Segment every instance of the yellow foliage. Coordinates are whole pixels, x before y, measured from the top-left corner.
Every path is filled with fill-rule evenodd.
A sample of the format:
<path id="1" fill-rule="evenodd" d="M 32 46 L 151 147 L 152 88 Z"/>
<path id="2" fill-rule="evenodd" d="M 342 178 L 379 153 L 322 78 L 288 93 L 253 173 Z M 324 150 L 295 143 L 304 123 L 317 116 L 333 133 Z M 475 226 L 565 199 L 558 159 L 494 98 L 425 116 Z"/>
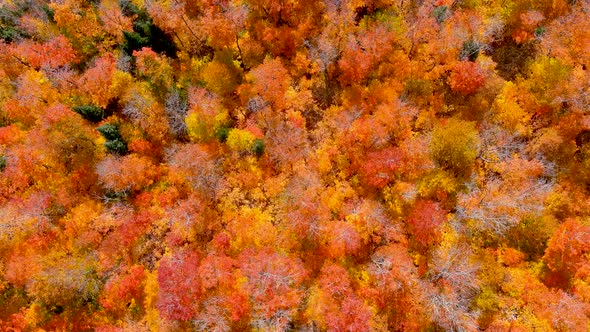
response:
<path id="1" fill-rule="evenodd" d="M 212 61 L 205 65 L 202 71 L 202 77 L 206 84 L 208 89 L 220 95 L 227 95 L 233 92 L 237 83 L 237 79 L 236 74 L 225 65 L 216 61 Z"/>
<path id="2" fill-rule="evenodd" d="M 5 101 L 10 98 L 14 91 L 13 84 L 12 86 L 10 78 L 5 75 L 3 70 L 0 69 L 0 103 L 4 102 Z"/>
<path id="3" fill-rule="evenodd" d="M 146 272 L 146 276 L 144 289 L 145 293 L 144 305 L 146 309 L 146 314 L 144 318 L 151 331 L 159 331 L 160 321 L 159 313 L 155 305 L 158 297 L 159 287 L 157 277 L 157 270 L 151 272 Z"/>
<path id="4" fill-rule="evenodd" d="M 229 133 L 226 142 L 229 148 L 234 151 L 241 152 L 248 151 L 251 149 L 255 139 L 254 135 L 248 131 L 239 129 L 232 129 Z"/>
<path id="5" fill-rule="evenodd" d="M 325 318 L 323 314 L 326 304 L 321 291 L 316 285 L 310 289 L 309 296 L 305 313 L 306 318 L 317 323 L 320 327 L 325 328 Z"/>
<path id="6" fill-rule="evenodd" d="M 483 311 L 497 311 L 499 306 L 499 301 L 496 292 L 492 289 L 488 287 L 482 287 L 481 293 L 475 298 L 475 304 L 477 308 Z"/>
<path id="7" fill-rule="evenodd" d="M 318 163 L 318 168 L 321 174 L 326 174 L 332 171 L 332 160 L 334 152 L 333 146 L 330 144 L 325 144 L 320 147 L 316 152 L 317 159 Z"/>
<path id="8" fill-rule="evenodd" d="M 112 96 L 121 98 L 126 95 L 129 88 L 133 84 L 134 80 L 131 74 L 118 70 L 116 70 L 113 75 L 112 84 L 111 82 L 110 91 Z"/>
<path id="9" fill-rule="evenodd" d="M 477 156 L 479 147 L 479 138 L 475 123 L 452 118 L 444 123 L 435 127 L 432 134 L 432 139 L 430 145 L 432 156 L 436 163 L 444 169 L 448 170 L 457 175 L 464 175 L 469 173 Z"/>
<path id="10" fill-rule="evenodd" d="M 188 134 L 192 141 L 199 142 L 207 141 L 212 138 L 217 130 L 227 124 L 229 119 L 229 115 L 227 111 L 221 108 L 218 113 L 212 117 L 209 116 L 196 111 L 189 113 L 185 120 L 188 132 Z"/>
<path id="11" fill-rule="evenodd" d="M 434 196 L 442 192 L 451 194 L 457 192 L 459 185 L 456 178 L 449 173 L 443 170 L 435 170 L 435 171 L 424 177 L 418 184 L 417 190 L 419 195 L 423 197 L 429 197 Z"/>
<path id="12" fill-rule="evenodd" d="M 531 116 L 518 104 L 518 98 L 519 92 L 517 86 L 511 82 L 506 82 L 500 94 L 496 98 L 494 105 L 494 110 L 496 121 L 500 123 L 505 128 L 513 131 L 517 131 L 520 135 L 528 136 L 531 129 L 527 126 Z"/>
<path id="13" fill-rule="evenodd" d="M 258 208 L 242 207 L 236 217 L 230 221 L 227 227 L 228 231 L 232 234 L 231 246 L 234 251 L 239 252 L 245 248 L 256 248 L 273 247 L 281 250 L 288 251 L 292 248 L 293 244 L 286 233 L 282 232 L 278 226 L 273 225 L 273 217 L 268 211 L 264 211 Z"/>
<path id="14" fill-rule="evenodd" d="M 65 233 L 67 234 L 69 251 L 73 251 L 78 238 L 78 234 L 88 229 L 91 223 L 94 219 L 98 218 L 102 211 L 102 206 L 99 202 L 88 200 L 73 208 L 69 214 L 65 217 L 66 228 Z"/>
<path id="15" fill-rule="evenodd" d="M 325 194 L 323 197 L 323 204 L 327 207 L 333 212 L 338 212 L 342 207 L 345 200 L 354 196 L 355 192 L 354 191 L 347 182 L 337 182 L 334 186 L 326 188 Z"/>
<path id="16" fill-rule="evenodd" d="M 44 309 L 40 304 L 35 302 L 28 308 L 26 310 L 24 314 L 25 321 L 27 322 L 29 326 L 35 326 L 42 322 L 45 317 L 44 317 L 46 314 Z"/>
<path id="17" fill-rule="evenodd" d="M 529 76 L 527 81 L 530 90 L 536 97 L 538 102 L 542 104 L 549 104 L 555 99 L 555 93 L 554 89 L 558 87 L 564 80 L 566 80 L 571 72 L 571 68 L 554 58 L 543 56 L 539 56 L 529 67 Z"/>
<path id="18" fill-rule="evenodd" d="M 537 316 L 530 308 L 526 307 L 524 309 L 520 310 L 517 317 L 518 317 L 517 321 L 522 328 L 526 331 L 536 331 L 545 332 L 556 331 L 552 327 L 550 322 L 547 320 Z"/>

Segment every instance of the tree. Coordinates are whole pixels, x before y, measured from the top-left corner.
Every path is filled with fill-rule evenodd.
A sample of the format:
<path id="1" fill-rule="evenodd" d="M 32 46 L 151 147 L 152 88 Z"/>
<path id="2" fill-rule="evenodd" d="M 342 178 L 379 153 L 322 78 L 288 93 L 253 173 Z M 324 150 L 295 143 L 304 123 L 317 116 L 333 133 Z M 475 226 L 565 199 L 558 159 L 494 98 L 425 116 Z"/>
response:
<path id="1" fill-rule="evenodd" d="M 327 262 L 322 268 L 319 276 L 317 280 L 317 285 L 312 289 L 306 313 L 313 322 L 324 328 L 335 331 L 370 331 L 372 315 L 369 308 L 355 293 L 352 288 L 351 281 L 347 271 L 339 265 Z"/>
<path id="2" fill-rule="evenodd" d="M 119 4 L 119 2 L 111 0 L 102 0 L 98 8 L 98 16 L 104 24 L 104 30 L 115 37 L 117 41 L 122 41 L 123 37 L 123 31 L 132 31 L 132 21 L 131 17 L 124 15 Z"/>
<path id="3" fill-rule="evenodd" d="M 103 56 L 96 59 L 93 66 L 86 71 L 84 73 L 77 81 L 77 85 L 82 96 L 91 103 L 105 109 L 114 95 L 110 88 L 116 68 L 116 60 L 113 54 L 108 53 Z"/>
<path id="4" fill-rule="evenodd" d="M 223 128 L 227 127 L 230 121 L 228 112 L 221 103 L 218 96 L 204 89 L 198 88 L 189 90 L 189 109 L 185 120 L 189 137 L 192 140 L 198 142 L 205 142 L 213 138 L 217 132 Z"/>
<path id="5" fill-rule="evenodd" d="M 165 108 L 168 119 L 170 130 L 173 134 L 180 138 L 185 138 L 188 133 L 187 126 L 185 122 L 185 118 L 187 114 L 188 108 L 188 104 L 185 98 L 185 96 L 181 96 L 180 91 L 174 89 L 170 91 L 166 98 L 165 104 Z"/>
<path id="6" fill-rule="evenodd" d="M 167 213 L 168 222 L 170 226 L 170 230 L 166 237 L 170 246 L 181 246 L 186 243 L 197 243 L 202 244 L 211 239 L 215 233 L 221 229 L 219 217 L 214 209 L 207 205 L 207 201 L 198 192 L 191 195 L 186 199 L 181 201 L 175 201 L 174 205 L 168 208 Z"/>
<path id="7" fill-rule="evenodd" d="M 252 304 L 252 315 L 251 326 L 259 328 L 265 328 L 284 329 L 292 319 L 303 299 L 303 294 L 300 288 L 301 284 L 307 277 L 307 272 L 299 259 L 287 257 L 268 249 L 263 249 L 258 251 L 248 250 L 243 251 L 238 258 L 239 266 L 247 281 L 243 286 Z"/>
<path id="8" fill-rule="evenodd" d="M 232 94 L 241 80 L 241 72 L 234 62 L 233 57 L 233 53 L 228 50 L 216 52 L 212 61 L 207 63 L 202 70 L 202 78 L 205 82 L 207 87 L 214 93 L 221 96 L 227 96 Z"/>
<path id="9" fill-rule="evenodd" d="M 391 147 L 382 150 L 368 153 L 364 163 L 362 164 L 360 172 L 364 179 L 368 184 L 377 188 L 382 189 L 396 178 L 401 161 L 402 158 L 400 149 L 396 147 Z"/>
<path id="10" fill-rule="evenodd" d="M 578 5 L 573 6 L 571 12 L 552 21 L 546 26 L 547 30 L 541 39 L 541 47 L 546 54 L 562 60 L 571 65 L 580 65 L 584 64 L 588 67 L 589 51 L 583 42 L 587 37 L 589 31 L 587 27 L 590 21 L 588 12 L 584 9 L 587 5 L 587 1 L 580 1 Z"/>
<path id="11" fill-rule="evenodd" d="M 484 85 L 486 78 L 484 72 L 477 63 L 469 61 L 461 61 L 454 66 L 449 76 L 448 81 L 451 90 L 462 95 L 469 95 L 475 93 L 478 89 Z"/>
<path id="12" fill-rule="evenodd" d="M 527 132 L 527 124 L 531 117 L 520 105 L 518 102 L 519 97 L 521 93 L 516 85 L 511 82 L 507 82 L 500 93 L 496 98 L 494 105 L 494 120 L 502 125 L 502 127 L 508 130 L 515 131 L 526 136 Z"/>
<path id="13" fill-rule="evenodd" d="M 568 219 L 558 228 L 549 240 L 543 259 L 551 271 L 557 274 L 557 279 L 562 279 L 566 282 L 576 275 L 577 271 L 587 266 L 588 262 L 585 258 L 586 253 L 590 250 L 590 227 L 583 225 L 576 219 Z"/>
<path id="14" fill-rule="evenodd" d="M 131 310 L 136 310 L 141 304 L 143 289 L 142 285 L 145 276 L 144 266 L 132 266 L 127 271 L 109 279 L 101 296 L 100 303 L 105 309 L 116 315 L 126 311 L 128 307 Z"/>
<path id="15" fill-rule="evenodd" d="M 252 150 L 255 139 L 254 135 L 248 131 L 239 129 L 231 129 L 228 134 L 226 139 L 226 143 L 231 150 L 238 152 L 246 152 Z"/>
<path id="16" fill-rule="evenodd" d="M 27 65 L 36 69 L 46 68 L 51 69 L 65 66 L 75 61 L 76 57 L 74 50 L 68 40 L 64 36 L 59 35 L 44 43 L 35 43 L 28 40 L 16 44 L 12 50 L 13 56 Z"/>
<path id="17" fill-rule="evenodd" d="M 475 276 L 479 266 L 470 262 L 470 249 L 465 245 L 457 243 L 444 242 L 435 250 L 432 260 L 432 268 L 429 274 L 429 280 L 434 285 L 424 285 L 430 318 L 437 325 L 448 330 L 476 330 L 477 312 L 471 310 L 469 305 L 478 290 L 478 280 Z"/>
<path id="18" fill-rule="evenodd" d="M 55 254 L 46 257 L 44 266 L 40 272 L 32 278 L 27 287 L 28 294 L 42 303 L 51 306 L 82 306 L 88 303 L 92 303 L 96 301 L 101 285 L 94 269 L 95 257 L 90 256 L 76 257 L 68 257 L 64 255 Z"/>
<path id="19" fill-rule="evenodd" d="M 116 154 L 123 155 L 127 153 L 128 149 L 127 144 L 120 134 L 119 127 L 117 124 L 109 123 L 105 123 L 97 128 L 97 130 L 106 140 L 104 146 L 108 151 Z M 92 109 L 93 113 L 96 109 Z"/>
<path id="20" fill-rule="evenodd" d="M 196 273 L 199 265 L 200 257 L 198 253 L 188 249 L 182 249 L 169 256 L 163 258 L 158 269 L 158 274 L 159 294 L 156 306 L 163 318 L 171 320 L 190 320 L 195 314 L 196 310 L 196 306 L 201 295 L 200 279 Z"/>
<path id="21" fill-rule="evenodd" d="M 285 93 L 287 92 L 287 88 L 291 85 L 291 78 L 287 70 L 282 63 L 280 59 L 274 58 L 276 59 L 266 59 L 261 65 L 249 71 L 253 81 L 253 93 L 258 94 L 265 100 L 273 105 L 276 110 L 282 110 L 285 106 Z"/>
<path id="22" fill-rule="evenodd" d="M 501 163 L 497 170 L 501 176 L 491 176 L 485 180 L 485 185 L 473 183 L 467 187 L 467 192 L 460 194 L 457 206 L 459 217 L 478 221 L 477 227 L 483 230 L 490 231 L 499 235 L 504 234 L 509 229 L 519 224 L 525 217 L 536 218 L 541 216 L 544 208 L 542 203 L 553 188 L 552 181 L 545 179 L 542 175 L 550 175 L 551 167 L 544 168 L 542 163 L 535 160 L 528 161 L 517 158 Z"/>
<path id="23" fill-rule="evenodd" d="M 416 202 L 409 215 L 407 220 L 407 224 L 410 232 L 418 243 L 425 248 L 427 248 L 438 241 L 440 236 L 440 227 L 446 220 L 446 215 L 440 204 L 432 201 L 425 200 L 421 200 Z"/>
<path id="24" fill-rule="evenodd" d="M 101 108 L 94 105 L 82 105 L 78 106 L 75 106 L 71 109 L 86 119 L 90 121 L 97 122 L 102 120 L 105 116 L 105 112 Z"/>
<path id="25" fill-rule="evenodd" d="M 217 199 L 225 187 L 219 163 L 216 159 L 214 154 L 205 147 L 198 144 L 184 144 L 186 145 L 173 146 L 168 155 L 168 160 L 170 167 L 170 173 L 179 177 L 188 183 L 192 188 L 203 196 L 213 200 Z"/>
<path id="26" fill-rule="evenodd" d="M 451 119 L 438 125 L 434 128 L 430 145 L 431 153 L 434 160 L 439 166 L 461 176 L 469 174 L 473 166 L 479 150 L 479 139 L 477 130 L 474 123 L 455 119 Z"/>
<path id="27" fill-rule="evenodd" d="M 148 47 L 144 47 L 140 50 L 134 50 L 131 56 L 135 57 L 136 69 L 139 76 L 143 77 L 150 83 L 151 87 L 155 94 L 159 94 L 165 91 L 169 91 L 172 84 L 172 68 L 169 63 L 169 61 L 165 56 L 161 56 Z"/>
<path id="28" fill-rule="evenodd" d="M 377 248 L 370 258 L 370 260 L 367 264 L 367 272 L 371 278 L 371 286 L 375 293 L 374 298 L 376 305 L 387 318 L 389 328 L 412 330 L 418 330 L 424 326 L 424 309 L 421 304 L 423 300 L 419 285 L 418 272 L 411 257 L 408 254 L 407 247 L 401 244 L 392 244 Z"/>
<path id="29" fill-rule="evenodd" d="M 107 190 L 114 192 L 131 191 L 138 191 L 156 182 L 159 176 L 159 172 L 158 168 L 149 158 L 139 156 L 135 154 L 121 157 L 110 156 L 105 158 L 96 165 L 96 170 L 101 182 Z"/>
<path id="30" fill-rule="evenodd" d="M 392 46 L 395 40 L 395 35 L 383 24 L 374 23 L 372 24 L 367 24 L 366 28 L 359 31 L 358 34 L 350 34 L 343 50 L 341 59 L 338 62 L 338 67 L 342 73 L 339 79 L 344 84 L 350 84 L 354 82 L 359 82 L 367 78 L 370 71 L 376 64 L 380 64 L 387 54 L 392 51 Z"/>

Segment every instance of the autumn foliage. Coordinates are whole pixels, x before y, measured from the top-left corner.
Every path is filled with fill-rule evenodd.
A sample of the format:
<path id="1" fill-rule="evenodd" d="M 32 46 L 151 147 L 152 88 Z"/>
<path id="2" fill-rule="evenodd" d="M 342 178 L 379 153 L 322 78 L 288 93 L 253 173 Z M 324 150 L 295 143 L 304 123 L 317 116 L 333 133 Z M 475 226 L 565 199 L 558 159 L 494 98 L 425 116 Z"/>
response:
<path id="1" fill-rule="evenodd" d="M 0 0 L 0 331 L 588 331 L 590 327 L 590 4 L 590 0 L 420 0 L 197 0 Z"/>

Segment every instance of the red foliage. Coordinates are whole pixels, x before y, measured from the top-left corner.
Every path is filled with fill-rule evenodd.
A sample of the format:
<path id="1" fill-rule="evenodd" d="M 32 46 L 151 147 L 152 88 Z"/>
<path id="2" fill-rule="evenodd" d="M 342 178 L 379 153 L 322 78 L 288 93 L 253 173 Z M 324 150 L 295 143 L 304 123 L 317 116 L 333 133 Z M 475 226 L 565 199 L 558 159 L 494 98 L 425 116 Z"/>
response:
<path id="1" fill-rule="evenodd" d="M 400 149 L 396 147 L 390 147 L 385 149 L 368 153 L 365 160 L 360 169 L 360 173 L 364 180 L 367 184 L 378 189 L 382 189 L 395 179 L 396 171 L 398 170 L 400 162 L 402 158 L 402 153 Z"/>
<path id="2" fill-rule="evenodd" d="M 453 68 L 449 77 L 448 82 L 453 91 L 463 95 L 469 95 L 475 93 L 480 87 L 484 85 L 486 79 L 486 75 L 477 63 L 468 61 L 463 61 L 456 64 Z"/>
<path id="3" fill-rule="evenodd" d="M 278 253 L 270 249 L 264 249 L 257 251 L 247 249 L 242 253 L 238 259 L 241 272 L 246 276 L 248 281 L 243 286 L 249 296 L 254 310 L 253 315 L 267 320 L 274 318 L 282 311 L 294 313 L 294 309 L 300 304 L 303 299 L 303 294 L 300 287 L 302 282 L 307 278 L 307 272 L 299 258 L 291 258 Z M 287 323 L 281 321 L 281 325 Z"/>
<path id="4" fill-rule="evenodd" d="M 339 79 L 345 84 L 359 83 L 367 77 L 370 71 L 375 65 L 380 64 L 385 55 L 389 53 L 392 49 L 394 34 L 382 25 L 374 25 L 365 31 L 361 31 L 358 35 L 350 36 L 345 45 L 342 57 L 338 62 L 338 66 L 342 73 Z"/>
<path id="5" fill-rule="evenodd" d="M 110 268 L 121 255 L 128 260 L 132 259 L 128 254 L 135 243 L 146 231 L 149 226 L 156 216 L 149 211 L 145 210 L 137 214 L 129 216 L 123 215 L 121 223 L 114 231 L 104 238 L 99 250 L 100 254 L 100 261 L 104 268 Z"/>
<path id="6" fill-rule="evenodd" d="M 127 308 L 133 298 L 139 305 L 143 292 L 142 283 L 145 276 L 145 271 L 143 266 L 132 266 L 126 273 L 118 275 L 112 278 L 106 283 L 104 291 L 100 300 L 101 305 L 107 310 L 111 311 L 114 313 L 121 313 Z"/>
<path id="7" fill-rule="evenodd" d="M 322 268 L 318 283 L 323 292 L 327 294 L 332 297 L 339 297 L 345 295 L 349 295 L 351 291 L 351 282 L 347 271 L 342 266 L 335 264 L 325 264 Z"/>
<path id="8" fill-rule="evenodd" d="M 75 52 L 67 38 L 61 35 L 59 35 L 45 43 L 36 43 L 28 40 L 16 45 L 14 51 L 16 57 L 20 58 L 34 68 L 57 68 L 68 64 L 74 61 L 76 57 Z"/>
<path id="9" fill-rule="evenodd" d="M 329 263 L 322 267 L 318 282 L 321 292 L 326 295 L 321 310 L 327 326 L 328 330 L 335 331 L 369 331 L 371 327 L 371 323 L 372 315 L 368 307 L 361 298 L 357 296 L 351 287 L 351 282 L 347 271 L 339 265 Z"/>
<path id="10" fill-rule="evenodd" d="M 371 321 L 372 315 L 365 303 L 358 297 L 353 296 L 351 297 L 347 297 L 343 299 L 339 311 L 335 312 L 330 312 L 326 317 L 326 323 L 330 331 L 371 331 Z"/>
<path id="11" fill-rule="evenodd" d="M 341 258 L 347 255 L 352 255 L 358 252 L 361 246 L 361 239 L 358 233 L 352 225 L 345 221 L 331 221 L 324 229 L 322 238 L 327 242 L 325 245 L 325 256 L 332 258 Z"/>
<path id="12" fill-rule="evenodd" d="M 439 228 L 446 220 L 446 211 L 443 210 L 439 203 L 428 200 L 419 200 L 414 206 L 407 219 L 408 229 L 418 243 L 424 247 L 430 246 L 438 241 L 440 236 Z"/>
<path id="13" fill-rule="evenodd" d="M 190 320 L 195 314 L 195 308 L 201 295 L 201 287 L 199 275 L 196 272 L 198 268 L 200 259 L 200 255 L 193 251 L 188 249 L 182 249 L 169 256 L 162 259 L 158 271 L 159 294 L 156 306 L 163 318 L 174 320 Z"/>
<path id="14" fill-rule="evenodd" d="M 233 276 L 234 278 L 233 272 L 238 261 L 224 255 L 217 256 L 213 255 L 209 255 L 203 259 L 200 266 L 199 265 L 198 273 L 201 279 L 201 284 L 205 290 L 218 287 L 229 287 L 234 283 Z"/>

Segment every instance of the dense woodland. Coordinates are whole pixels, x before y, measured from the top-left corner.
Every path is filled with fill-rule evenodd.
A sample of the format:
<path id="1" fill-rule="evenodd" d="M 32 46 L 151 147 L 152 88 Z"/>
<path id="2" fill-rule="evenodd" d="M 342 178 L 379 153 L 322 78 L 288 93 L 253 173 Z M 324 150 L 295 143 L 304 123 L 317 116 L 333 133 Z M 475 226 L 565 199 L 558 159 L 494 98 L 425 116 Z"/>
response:
<path id="1" fill-rule="evenodd" d="M 590 0 L 2 0 L 0 4 L 0 331 L 589 331 L 590 322 Z"/>

